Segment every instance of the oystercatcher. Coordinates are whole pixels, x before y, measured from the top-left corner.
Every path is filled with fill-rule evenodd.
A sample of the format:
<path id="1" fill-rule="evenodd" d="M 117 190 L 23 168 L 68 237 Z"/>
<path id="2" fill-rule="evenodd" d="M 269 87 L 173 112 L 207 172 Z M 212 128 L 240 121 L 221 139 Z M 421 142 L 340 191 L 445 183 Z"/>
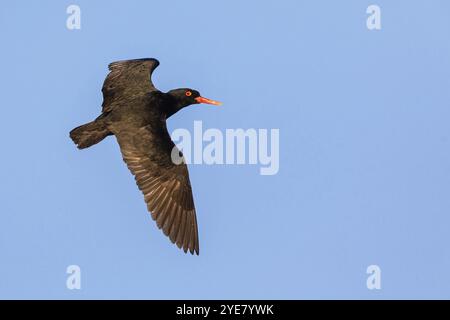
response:
<path id="1" fill-rule="evenodd" d="M 177 89 L 164 93 L 156 89 L 151 80 L 152 73 L 159 65 L 158 60 L 151 58 L 112 62 L 109 66 L 109 72 L 102 87 L 103 99 L 101 114 L 95 120 L 71 130 L 70 136 L 79 149 L 87 148 L 101 141 L 109 135 L 114 135 L 120 147 L 123 159 L 134 176 L 138 187 L 142 191 L 148 209 L 157 225 L 171 241 L 186 252 L 199 254 L 199 246 L 197 220 L 188 170 L 180 152 L 171 139 L 167 129 L 166 119 L 188 105 L 203 103 L 220 106 L 220 102 L 202 97 L 198 91 L 187 88 Z M 174 155 L 180 157 L 174 161 Z"/>

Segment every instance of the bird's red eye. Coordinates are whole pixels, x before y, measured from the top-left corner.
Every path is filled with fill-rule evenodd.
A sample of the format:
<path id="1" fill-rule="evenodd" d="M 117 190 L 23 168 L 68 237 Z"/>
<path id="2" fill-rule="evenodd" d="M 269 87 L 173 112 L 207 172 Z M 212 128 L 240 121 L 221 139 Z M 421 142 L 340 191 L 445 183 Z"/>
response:
<path id="1" fill-rule="evenodd" d="M 191 91 L 186 91 L 185 95 L 189 97 L 193 94 L 192 93 Z"/>

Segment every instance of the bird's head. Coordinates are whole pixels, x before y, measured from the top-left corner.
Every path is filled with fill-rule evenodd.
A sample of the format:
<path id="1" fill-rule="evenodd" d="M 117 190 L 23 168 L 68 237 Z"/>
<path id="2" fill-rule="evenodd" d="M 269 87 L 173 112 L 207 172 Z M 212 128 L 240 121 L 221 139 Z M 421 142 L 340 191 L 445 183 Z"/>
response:
<path id="1" fill-rule="evenodd" d="M 214 105 L 218 106 L 221 105 L 221 102 L 202 97 L 198 91 L 193 89 L 185 88 L 181 88 L 179 89 L 175 89 L 168 92 L 168 93 L 176 102 L 177 108 L 178 110 L 187 106 L 194 104 L 199 104 L 201 103 Z"/>

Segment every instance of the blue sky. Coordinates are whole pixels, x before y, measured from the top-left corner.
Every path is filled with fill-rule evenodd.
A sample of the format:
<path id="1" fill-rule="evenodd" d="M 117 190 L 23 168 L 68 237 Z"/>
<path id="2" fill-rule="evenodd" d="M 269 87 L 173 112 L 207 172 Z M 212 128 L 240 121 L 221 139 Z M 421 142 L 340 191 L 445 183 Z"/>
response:
<path id="1" fill-rule="evenodd" d="M 172 299 L 259 299 L 358 298 L 362 299 L 423 298 L 450 298 L 450 231 L 450 125 L 450 26 L 448 1 L 236 1 L 95 1 L 2 1 L 0 15 L 2 112 L 0 174 L 0 298 L 83 299 L 98 298 Z M 155 226 L 112 137 L 87 150 L 78 151 L 68 137 L 69 130 L 96 117 L 100 113 L 102 83 L 111 61 L 145 57 L 156 57 L 162 63 L 153 76 L 156 86 L 163 91 L 185 86 L 197 89 L 204 95 L 224 102 L 223 107 L 189 107 L 169 120 L 169 129 L 192 128 L 194 120 L 202 120 L 204 128 L 280 128 L 280 170 L 276 176 L 261 176 L 256 165 L 189 166 L 199 222 L 201 256 L 183 255 Z M 381 6 L 382 30 L 370 31 L 366 28 L 366 8 L 373 3 Z M 366 268 L 374 263 L 382 269 L 381 290 L 366 289 Z M 66 29 L 66 7 L 73 3 L 81 7 L 81 30 Z M 80 265 L 82 290 L 66 289 L 67 265 Z"/>

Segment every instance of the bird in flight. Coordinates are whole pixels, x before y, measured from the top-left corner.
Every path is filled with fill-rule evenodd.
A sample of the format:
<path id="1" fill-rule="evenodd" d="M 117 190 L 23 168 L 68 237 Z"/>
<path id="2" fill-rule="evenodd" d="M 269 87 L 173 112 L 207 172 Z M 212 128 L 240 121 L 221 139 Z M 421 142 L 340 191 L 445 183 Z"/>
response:
<path id="1" fill-rule="evenodd" d="M 151 80 L 152 72 L 160 65 L 157 59 L 148 58 L 113 62 L 109 66 L 109 72 L 102 87 L 103 99 L 101 114 L 93 121 L 75 128 L 70 132 L 70 136 L 79 149 L 87 148 L 101 141 L 109 135 L 114 135 L 120 147 L 123 159 L 134 176 L 138 187 L 143 194 L 148 210 L 158 226 L 170 240 L 186 252 L 199 255 L 199 244 L 196 214 L 188 171 L 183 156 L 171 139 L 167 129 L 166 119 L 185 107 L 194 104 L 204 103 L 219 106 L 220 102 L 202 97 L 198 91 L 187 88 L 176 89 L 164 93 L 155 88 Z M 177 161 L 173 161 L 173 154 L 178 155 Z"/>

